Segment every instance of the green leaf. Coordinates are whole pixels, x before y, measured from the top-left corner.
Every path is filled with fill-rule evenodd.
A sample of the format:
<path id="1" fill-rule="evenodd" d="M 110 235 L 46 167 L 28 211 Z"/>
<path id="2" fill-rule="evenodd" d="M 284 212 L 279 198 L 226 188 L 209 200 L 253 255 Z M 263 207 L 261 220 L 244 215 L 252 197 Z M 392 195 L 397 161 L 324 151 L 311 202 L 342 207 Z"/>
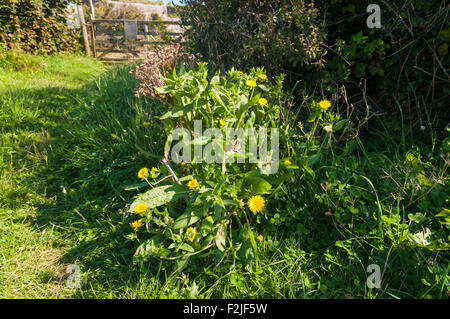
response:
<path id="1" fill-rule="evenodd" d="M 239 236 L 242 243 L 241 248 L 240 246 L 239 253 L 241 258 L 244 265 L 248 265 L 252 263 L 255 259 L 254 250 L 251 242 L 250 235 L 245 227 L 241 228 L 240 236 Z"/>
<path id="2" fill-rule="evenodd" d="M 238 111 L 237 112 L 236 116 L 239 120 L 237 126 L 235 127 L 241 127 L 248 110 L 249 110 L 249 108 L 256 104 L 259 98 L 260 98 L 260 94 L 256 94 L 256 96 L 251 99 L 248 103 L 241 105 Z"/>
<path id="3" fill-rule="evenodd" d="M 324 128 L 323 129 L 327 132 L 329 133 L 333 131 L 333 126 L 331 125 L 326 125 L 322 127 Z"/>
<path id="4" fill-rule="evenodd" d="M 450 209 L 444 208 L 441 212 L 436 215 L 436 217 L 441 217 L 445 219 L 445 221 L 450 223 Z"/>
<path id="5" fill-rule="evenodd" d="M 139 194 L 129 209 L 134 212 L 135 206 L 141 203 L 145 203 L 149 209 L 151 209 L 163 205 L 181 198 L 185 198 L 190 192 L 185 186 L 179 185 L 167 185 L 154 188 L 142 194 Z"/>
<path id="6" fill-rule="evenodd" d="M 347 121 L 348 120 L 343 119 L 345 120 L 341 120 L 337 122 L 337 123 L 333 125 L 333 131 L 337 132 L 338 131 L 344 126 Z"/>
<path id="7" fill-rule="evenodd" d="M 162 94 L 166 94 L 170 92 L 171 91 L 169 86 L 164 86 L 162 87 L 156 87 L 154 88 L 157 93 Z"/>
<path id="8" fill-rule="evenodd" d="M 148 184 L 147 182 L 139 182 L 141 183 L 136 183 L 131 185 L 125 186 L 124 185 L 124 190 L 129 191 L 136 190 L 142 188 L 149 185 Z"/>
<path id="9" fill-rule="evenodd" d="M 224 251 L 226 247 L 225 232 L 223 225 L 220 225 L 217 232 L 215 239 L 215 242 L 218 249 L 222 252 Z"/>
<path id="10" fill-rule="evenodd" d="M 179 246 L 179 250 L 180 249 L 190 252 L 195 252 L 194 248 L 187 244 L 187 243 L 183 243 Z"/>
<path id="11" fill-rule="evenodd" d="M 133 262 L 143 262 L 147 261 L 151 257 L 157 257 L 162 258 L 167 257 L 171 252 L 163 246 L 164 238 L 160 235 L 156 235 L 151 238 L 144 241 L 137 249 L 133 257 Z"/>
<path id="12" fill-rule="evenodd" d="M 197 222 L 200 218 L 200 217 L 196 215 L 194 211 L 189 210 L 178 217 L 175 222 L 173 228 L 176 230 L 180 229 L 185 228 Z"/>
<path id="13" fill-rule="evenodd" d="M 194 105 L 193 103 L 186 106 L 178 107 L 171 110 L 167 112 L 159 118 L 162 120 L 169 118 L 175 118 L 186 115 L 192 111 L 194 107 Z"/>
<path id="14" fill-rule="evenodd" d="M 270 183 L 265 180 L 264 178 L 255 176 L 249 176 L 245 179 L 244 183 L 244 187 L 246 186 L 250 189 L 252 194 L 260 194 L 268 192 L 272 187 Z"/>
<path id="15" fill-rule="evenodd" d="M 421 213 L 418 213 L 414 214 L 408 214 L 408 218 L 418 224 L 422 223 L 425 219 L 425 214 Z"/>

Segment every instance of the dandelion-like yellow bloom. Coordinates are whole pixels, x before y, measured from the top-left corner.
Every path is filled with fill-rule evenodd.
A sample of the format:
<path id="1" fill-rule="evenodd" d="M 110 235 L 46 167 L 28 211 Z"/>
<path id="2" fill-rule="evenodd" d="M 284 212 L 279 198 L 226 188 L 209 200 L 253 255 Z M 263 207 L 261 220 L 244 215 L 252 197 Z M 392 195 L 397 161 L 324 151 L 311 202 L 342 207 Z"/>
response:
<path id="1" fill-rule="evenodd" d="M 254 213 L 257 213 L 261 211 L 264 207 L 264 200 L 261 196 L 257 195 L 252 197 L 251 197 L 248 202 L 249 209 Z"/>
<path id="2" fill-rule="evenodd" d="M 284 162 L 285 165 L 291 165 L 292 163 L 289 159 L 285 159 Z"/>
<path id="3" fill-rule="evenodd" d="M 149 173 L 148 175 L 148 169 L 144 167 L 145 168 L 141 168 L 138 173 L 138 178 L 144 179 L 148 177 Z"/>
<path id="4" fill-rule="evenodd" d="M 142 222 L 140 221 L 135 221 L 131 223 L 131 227 L 135 230 L 137 230 L 142 226 Z"/>
<path id="5" fill-rule="evenodd" d="M 192 227 L 189 227 L 186 231 L 186 233 L 190 238 L 191 241 L 193 241 L 197 234 L 197 232 L 196 228 Z"/>
<path id="6" fill-rule="evenodd" d="M 256 85 L 256 81 L 252 80 L 247 80 L 246 83 L 247 86 L 252 88 L 256 87 L 257 83 Z"/>
<path id="7" fill-rule="evenodd" d="M 331 102 L 327 100 L 322 100 L 318 103 L 319 105 L 322 110 L 326 110 L 331 107 Z"/>
<path id="8" fill-rule="evenodd" d="M 208 62 L 203 62 L 202 61 L 201 66 L 205 66 L 208 65 Z"/>
<path id="9" fill-rule="evenodd" d="M 143 126 L 149 126 L 152 124 L 149 122 L 143 122 Z"/>
<path id="10" fill-rule="evenodd" d="M 259 98 L 261 99 L 258 99 L 258 104 L 262 106 L 266 105 L 268 103 L 267 99 L 263 98 Z"/>
<path id="11" fill-rule="evenodd" d="M 243 74 L 242 70 L 241 72 L 240 70 L 239 75 L 242 76 Z"/>
<path id="12" fill-rule="evenodd" d="M 146 211 L 148 207 L 147 206 L 145 203 L 141 203 L 137 205 L 136 205 L 134 209 L 136 213 L 140 214 Z"/>
<path id="13" fill-rule="evenodd" d="M 226 125 L 226 121 L 223 119 L 222 118 L 219 122 L 221 126 L 225 126 Z"/>
<path id="14" fill-rule="evenodd" d="M 187 184 L 187 185 L 191 190 L 197 188 L 198 186 L 198 181 L 195 179 L 190 180 Z"/>
<path id="15" fill-rule="evenodd" d="M 187 164 L 185 162 L 181 162 L 180 164 L 181 166 L 185 166 Z"/>
<path id="16" fill-rule="evenodd" d="M 266 80 L 267 79 L 267 75 L 265 74 L 260 74 L 258 77 L 263 80 Z"/>

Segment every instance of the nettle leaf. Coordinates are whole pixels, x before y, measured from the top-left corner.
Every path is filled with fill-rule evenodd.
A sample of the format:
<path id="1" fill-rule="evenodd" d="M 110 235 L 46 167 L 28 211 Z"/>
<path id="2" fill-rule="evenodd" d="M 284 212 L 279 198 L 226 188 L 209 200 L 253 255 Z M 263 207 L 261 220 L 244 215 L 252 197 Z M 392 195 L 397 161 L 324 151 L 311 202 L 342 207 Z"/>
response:
<path id="1" fill-rule="evenodd" d="M 134 211 L 135 206 L 141 203 L 145 203 L 149 209 L 155 208 L 181 198 L 185 198 L 190 192 L 186 186 L 178 185 L 167 185 L 154 188 L 142 194 L 138 195 L 133 203 L 130 208 L 131 211 Z"/>

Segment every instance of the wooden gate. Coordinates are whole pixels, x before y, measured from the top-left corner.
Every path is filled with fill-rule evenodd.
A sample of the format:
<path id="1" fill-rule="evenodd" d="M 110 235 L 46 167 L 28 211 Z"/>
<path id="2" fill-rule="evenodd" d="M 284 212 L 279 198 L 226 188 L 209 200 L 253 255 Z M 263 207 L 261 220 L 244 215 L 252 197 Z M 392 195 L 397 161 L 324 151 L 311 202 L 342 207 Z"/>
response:
<path id="1" fill-rule="evenodd" d="M 144 20 L 115 20 L 97 19 L 91 21 L 91 28 L 90 32 L 92 55 L 104 61 L 113 62 L 120 62 L 144 58 L 143 57 L 145 53 L 158 45 L 160 45 L 177 42 L 182 42 L 183 38 L 183 30 L 178 21 Z"/>

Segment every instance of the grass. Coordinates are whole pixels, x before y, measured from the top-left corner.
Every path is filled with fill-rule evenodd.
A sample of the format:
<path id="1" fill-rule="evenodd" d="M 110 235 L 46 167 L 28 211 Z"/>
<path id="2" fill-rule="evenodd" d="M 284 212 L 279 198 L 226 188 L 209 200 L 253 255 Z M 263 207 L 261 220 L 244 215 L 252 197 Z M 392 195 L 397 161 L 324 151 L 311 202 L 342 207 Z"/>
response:
<path id="1" fill-rule="evenodd" d="M 126 236 L 132 232 L 124 212 L 136 192 L 124 190 L 124 186 L 137 183 L 136 172 L 143 166 L 157 165 L 153 157 L 146 157 L 139 149 L 161 156 L 163 137 L 156 120 L 150 128 L 141 125 L 161 112 L 156 103 L 134 97 L 135 81 L 128 66 L 107 67 L 92 59 L 75 55 L 62 55 L 54 57 L 36 57 L 32 68 L 5 68 L 0 74 L 0 283 L 0 297 L 7 298 L 334 298 L 446 298 L 450 289 L 448 243 L 448 228 L 435 215 L 448 205 L 448 180 L 445 163 L 437 150 L 426 145 L 417 150 L 423 157 L 419 160 L 405 161 L 405 151 L 415 149 L 404 137 L 408 128 L 402 125 L 400 134 L 394 134 L 395 124 L 383 123 L 383 130 L 369 127 L 361 133 L 361 140 L 353 140 L 335 150 L 330 160 L 320 159 L 314 168 L 316 177 L 304 176 L 290 187 L 282 190 L 283 196 L 271 207 L 270 218 L 260 230 L 266 240 L 258 245 L 260 268 L 244 269 L 229 258 L 217 266 L 201 262 L 185 265 L 154 260 L 141 266 L 130 261 L 138 243 Z M 382 289 L 367 289 L 367 266 L 373 263 L 380 265 L 384 275 Z M 80 265 L 81 285 L 79 289 L 68 287 L 66 268 L 72 264 Z M 427 229 L 433 230 L 432 246 L 414 244 L 409 237 Z M 420 177 L 419 166 L 424 168 L 424 177 Z M 402 136 L 400 145 L 394 136 Z M 333 213 L 331 217 L 324 215 L 327 210 Z"/>

